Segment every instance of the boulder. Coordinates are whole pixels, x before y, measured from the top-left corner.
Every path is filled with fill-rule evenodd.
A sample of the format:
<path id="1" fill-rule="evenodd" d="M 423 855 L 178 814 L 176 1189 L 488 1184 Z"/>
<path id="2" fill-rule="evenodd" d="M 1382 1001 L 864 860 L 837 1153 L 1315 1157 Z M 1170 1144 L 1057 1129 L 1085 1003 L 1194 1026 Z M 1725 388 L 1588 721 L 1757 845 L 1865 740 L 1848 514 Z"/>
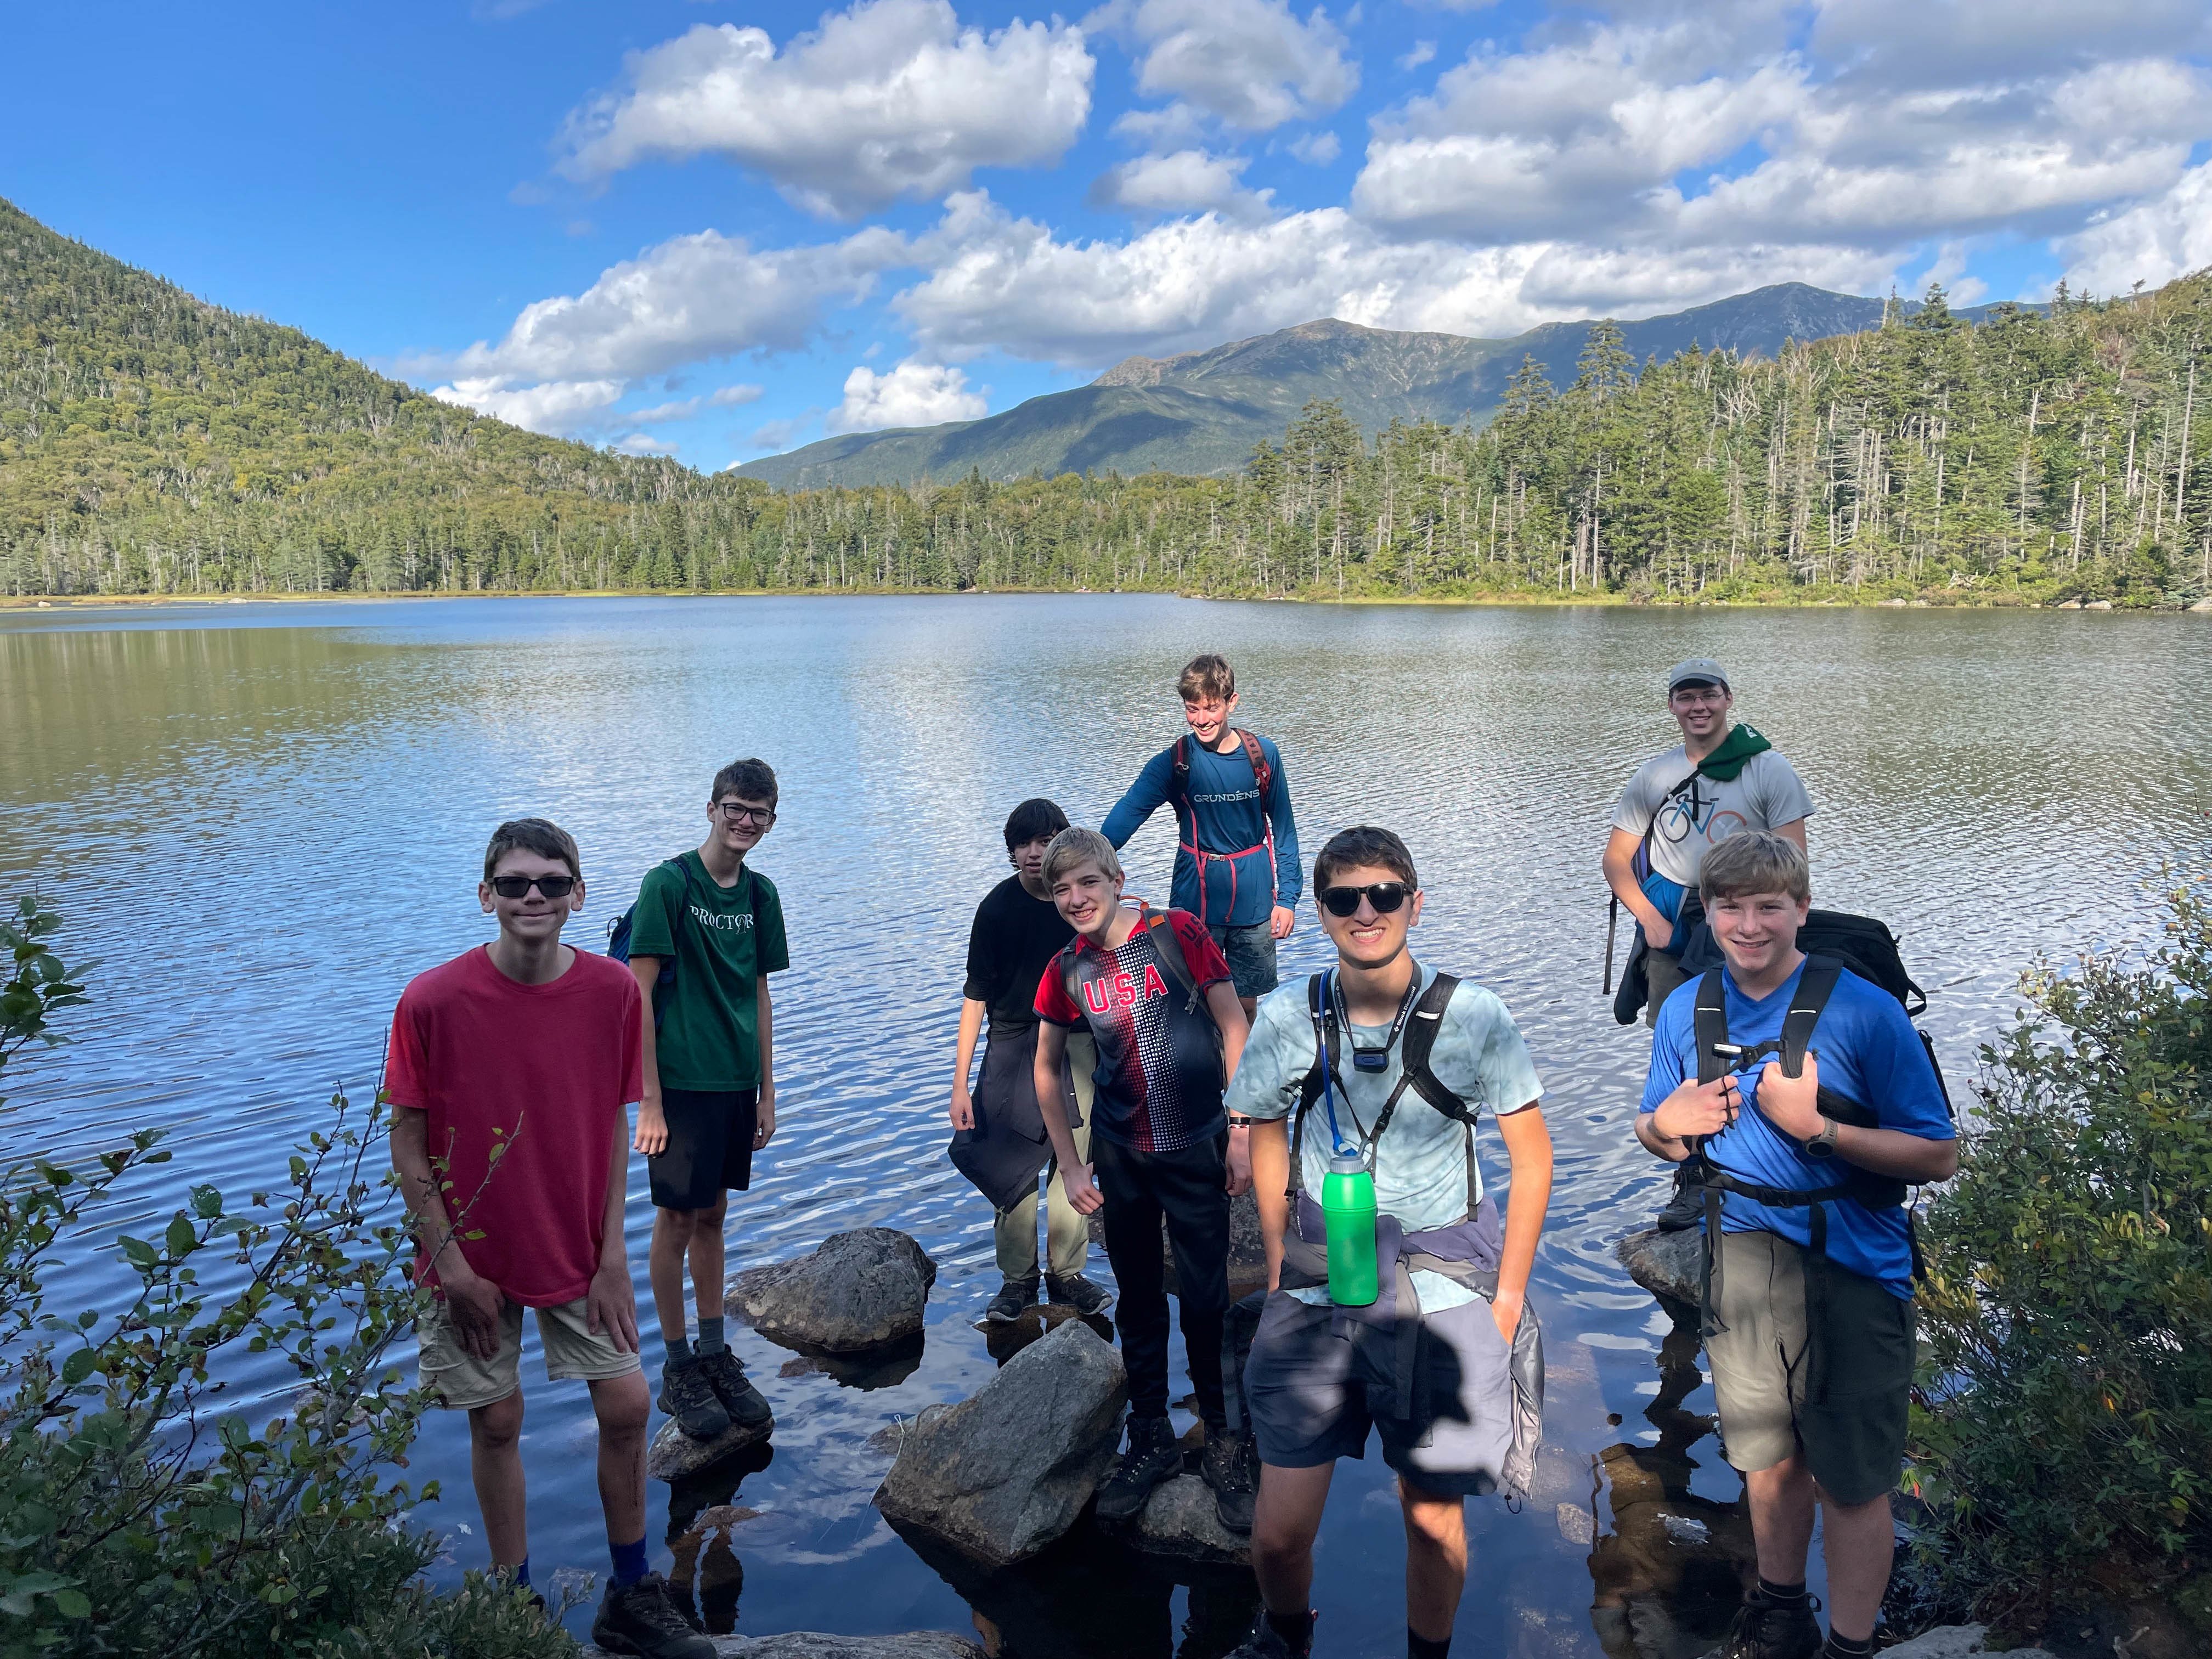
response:
<path id="1" fill-rule="evenodd" d="M 1219 1522 L 1212 1492 L 1198 1474 L 1186 1473 L 1162 1483 L 1152 1492 L 1145 1508 L 1128 1521 L 1114 1526 L 1102 1522 L 1100 1526 L 1144 1553 L 1212 1565 L 1249 1566 L 1251 1560 L 1249 1538 L 1231 1532 Z"/>
<path id="2" fill-rule="evenodd" d="M 1626 1235 L 1616 1246 L 1617 1257 L 1637 1284 L 1664 1301 L 1695 1308 L 1701 1301 L 1703 1231 L 1693 1228 L 1670 1232 L 1650 1229 Z"/>
<path id="3" fill-rule="evenodd" d="M 726 1292 L 732 1305 L 763 1334 L 781 1343 L 836 1353 L 858 1352 L 915 1337 L 921 1332 L 927 1291 L 937 1276 L 934 1263 L 913 1239 L 893 1229 L 870 1227 L 830 1236 L 814 1252 L 794 1260 L 748 1269 L 730 1278 Z"/>
<path id="4" fill-rule="evenodd" d="M 793 1632 L 763 1637 L 729 1635 L 710 1638 L 718 1659 L 984 1659 L 984 1651 L 976 1643 L 948 1632 L 919 1632 L 868 1637 L 853 1637 L 812 1632 Z M 586 1659 L 613 1659 L 605 1650 L 588 1644 L 580 1650 Z"/>
<path id="5" fill-rule="evenodd" d="M 2188 611 L 2192 613 L 2212 613 L 2212 595 L 2208 595 L 2190 605 Z"/>
<path id="6" fill-rule="evenodd" d="M 1980 1626 L 1941 1626 L 1885 1650 L 1886 1659 L 1963 1659 L 1990 1651 L 1984 1647 L 1985 1628 Z M 2008 1650 L 2008 1659 L 2053 1659 L 2043 1649 L 2015 1649 Z"/>
<path id="7" fill-rule="evenodd" d="M 664 1424 L 649 1445 L 647 1467 L 649 1478 L 671 1482 L 684 1480 L 769 1437 L 775 1425 L 772 1419 L 755 1428 L 733 1424 L 723 1435 L 708 1440 L 696 1440 L 683 1435 L 672 1419 Z"/>
<path id="8" fill-rule="evenodd" d="M 954 1406 L 930 1407 L 910 1427 L 874 1500 L 888 1520 L 991 1566 L 1025 1560 L 1068 1530 L 1085 1509 L 1115 1451 L 1127 1389 L 1120 1352 L 1080 1321 L 1068 1321 L 1012 1358 L 972 1398 Z"/>
<path id="9" fill-rule="evenodd" d="M 2081 608 L 2087 611 L 2108 611 L 2113 610 L 2114 606 L 2112 601 L 2100 599 L 2087 602 Z"/>

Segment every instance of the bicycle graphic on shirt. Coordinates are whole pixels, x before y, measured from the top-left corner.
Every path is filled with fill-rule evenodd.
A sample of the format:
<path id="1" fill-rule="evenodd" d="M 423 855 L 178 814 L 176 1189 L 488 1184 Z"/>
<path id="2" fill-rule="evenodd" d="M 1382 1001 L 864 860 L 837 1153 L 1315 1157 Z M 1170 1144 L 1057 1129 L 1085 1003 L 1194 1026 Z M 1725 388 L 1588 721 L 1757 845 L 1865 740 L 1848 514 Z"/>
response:
<path id="1" fill-rule="evenodd" d="M 1686 793 L 1674 795 L 1662 805 L 1653 825 L 1657 837 L 1670 845 L 1680 845 L 1695 833 L 1700 835 L 1710 847 L 1749 827 L 1748 820 L 1737 811 L 1720 810 L 1718 799 L 1703 799 L 1695 774 Z"/>

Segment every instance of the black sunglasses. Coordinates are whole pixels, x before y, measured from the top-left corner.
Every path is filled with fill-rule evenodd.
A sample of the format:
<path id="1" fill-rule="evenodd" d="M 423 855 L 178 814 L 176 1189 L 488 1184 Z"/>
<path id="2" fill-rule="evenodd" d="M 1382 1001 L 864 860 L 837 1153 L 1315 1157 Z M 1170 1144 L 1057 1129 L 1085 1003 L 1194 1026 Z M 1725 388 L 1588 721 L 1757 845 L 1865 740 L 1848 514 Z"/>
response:
<path id="1" fill-rule="evenodd" d="M 1338 885 L 1317 892 L 1317 900 L 1329 914 L 1339 918 L 1350 918 L 1358 913 L 1363 896 L 1378 915 L 1387 915 L 1401 909 L 1411 890 L 1405 883 L 1391 881 L 1362 886 Z"/>
<path id="2" fill-rule="evenodd" d="M 492 877 L 489 884 L 498 896 L 510 900 L 526 898 L 533 884 L 549 901 L 568 897 L 578 883 L 579 878 L 568 875 L 544 876 L 535 878 L 509 875 Z"/>

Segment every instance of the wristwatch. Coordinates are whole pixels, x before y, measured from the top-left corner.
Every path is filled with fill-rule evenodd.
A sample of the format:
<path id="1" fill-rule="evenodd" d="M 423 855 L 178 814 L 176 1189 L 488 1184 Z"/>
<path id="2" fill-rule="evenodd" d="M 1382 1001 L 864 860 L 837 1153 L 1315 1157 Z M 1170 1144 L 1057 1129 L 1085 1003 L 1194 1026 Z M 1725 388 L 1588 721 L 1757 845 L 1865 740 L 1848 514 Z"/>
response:
<path id="1" fill-rule="evenodd" d="M 1817 1134 L 1808 1139 L 1803 1144 L 1803 1152 L 1807 1157 L 1818 1160 L 1825 1160 L 1835 1155 L 1839 1125 L 1838 1121 L 1823 1115 L 1821 1119 L 1823 1127 Z"/>

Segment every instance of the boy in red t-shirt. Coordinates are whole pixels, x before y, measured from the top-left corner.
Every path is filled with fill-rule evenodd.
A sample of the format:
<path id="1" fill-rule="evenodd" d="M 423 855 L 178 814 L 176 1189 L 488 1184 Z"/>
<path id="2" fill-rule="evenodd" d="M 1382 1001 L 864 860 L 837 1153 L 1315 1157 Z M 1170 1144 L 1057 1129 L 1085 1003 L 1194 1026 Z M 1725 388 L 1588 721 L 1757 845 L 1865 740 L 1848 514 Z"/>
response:
<path id="1" fill-rule="evenodd" d="M 532 817 L 501 823 L 488 845 L 478 900 L 499 922 L 498 939 L 414 978 L 400 998 L 391 1038 L 385 1094 L 394 1110 L 391 1154 L 422 1247 L 417 1273 L 438 1292 L 419 1329 L 422 1382 L 445 1406 L 469 1411 L 472 1476 L 495 1571 L 520 1589 L 530 1583 L 520 1434 L 525 1410 L 518 1378 L 524 1307 L 534 1309 L 550 1378 L 587 1381 L 599 1425 L 598 1476 L 614 1571 L 593 1626 L 594 1640 L 612 1651 L 667 1659 L 711 1659 L 712 1644 L 685 1625 L 646 1559 L 644 1451 L 648 1408 L 622 1226 L 629 1129 L 626 1107 L 641 1097 L 639 988 L 623 966 L 560 944 L 561 929 L 585 897 L 576 843 L 552 823 Z"/>
<path id="2" fill-rule="evenodd" d="M 1181 1321 L 1190 1376 L 1207 1439 L 1201 1472 L 1216 1493 L 1249 1477 L 1227 1431 L 1221 1359 L 1231 1196 L 1250 1186 L 1249 1128 L 1226 1122 L 1222 1096 L 1249 1031 L 1224 956 L 1198 918 L 1173 908 L 1162 915 L 1121 903 L 1123 874 L 1112 843 L 1097 831 L 1072 827 L 1054 838 L 1042 876 L 1076 939 L 1048 963 L 1036 991 L 1036 1089 L 1070 1204 L 1083 1215 L 1102 1210 L 1108 1255 L 1121 1294 L 1117 1316 L 1129 1385 L 1128 1450 L 1097 1495 L 1100 1516 L 1124 1521 L 1141 1510 L 1153 1488 L 1181 1469 L 1181 1453 L 1168 1421 L 1168 1327 L 1160 1236 L 1163 1217 L 1176 1268 Z M 1087 1025 L 1098 1051 L 1090 1149 L 1096 1167 L 1078 1154 L 1057 1085 L 1068 1030 Z"/>

